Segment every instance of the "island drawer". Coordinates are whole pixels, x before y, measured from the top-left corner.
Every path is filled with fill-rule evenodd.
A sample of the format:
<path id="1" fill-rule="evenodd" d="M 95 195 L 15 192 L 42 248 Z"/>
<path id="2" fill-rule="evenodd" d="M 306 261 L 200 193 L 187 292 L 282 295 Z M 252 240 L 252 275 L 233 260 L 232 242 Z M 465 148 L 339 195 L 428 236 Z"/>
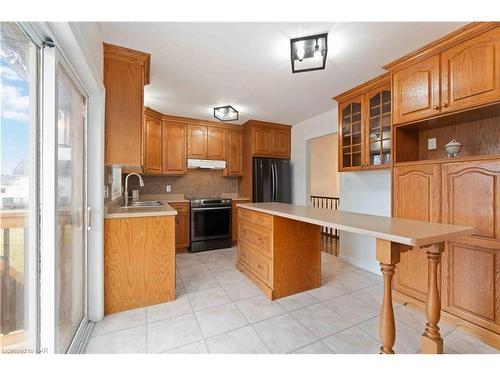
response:
<path id="1" fill-rule="evenodd" d="M 255 251 L 243 241 L 239 241 L 239 251 L 238 255 L 239 261 L 249 269 L 253 273 L 260 279 L 265 283 L 270 286 L 272 278 L 272 266 L 270 261 Z"/>
<path id="2" fill-rule="evenodd" d="M 253 247 L 264 255 L 270 258 L 272 257 L 272 233 L 270 230 L 261 228 L 257 226 L 244 221 L 239 222 L 239 234 L 238 232 L 239 239 L 245 241 Z"/>
<path id="3" fill-rule="evenodd" d="M 238 215 L 240 219 L 246 220 L 250 222 L 252 222 L 252 211 L 240 208 L 238 210 Z"/>
<path id="4" fill-rule="evenodd" d="M 264 228 L 272 230 L 273 226 L 273 216 L 271 215 L 265 214 L 258 212 L 240 208 L 238 210 L 239 218 L 247 221 Z"/>
<path id="5" fill-rule="evenodd" d="M 265 228 L 272 229 L 273 225 L 273 216 L 254 211 L 252 217 L 254 225 L 255 224 L 261 226 Z"/>

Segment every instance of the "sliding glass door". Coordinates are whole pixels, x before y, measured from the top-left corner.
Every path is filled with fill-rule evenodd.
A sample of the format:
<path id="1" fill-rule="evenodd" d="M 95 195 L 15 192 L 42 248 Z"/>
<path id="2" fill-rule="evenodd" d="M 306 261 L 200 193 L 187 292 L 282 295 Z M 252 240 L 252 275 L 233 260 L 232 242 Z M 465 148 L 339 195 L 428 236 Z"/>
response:
<path id="1" fill-rule="evenodd" d="M 86 96 L 59 56 L 57 63 L 56 71 L 57 83 L 57 185 L 56 198 L 57 212 L 57 232 L 56 236 L 57 256 L 56 262 L 57 266 L 57 291 L 56 332 L 57 352 L 62 353 L 69 350 L 74 338 L 78 339 L 79 328 L 86 323 L 87 296 L 86 263 L 86 145 Z"/>
<path id="2" fill-rule="evenodd" d="M 37 263 L 38 259 L 37 234 L 38 230 L 38 183 L 37 130 L 39 66 L 39 48 L 15 23 L 4 22 L 0 24 L 0 65 L 1 81 L 0 94 L 1 98 L 0 139 L 0 310 L 0 353 L 31 353 L 36 351 L 38 301 L 37 297 L 38 283 Z"/>

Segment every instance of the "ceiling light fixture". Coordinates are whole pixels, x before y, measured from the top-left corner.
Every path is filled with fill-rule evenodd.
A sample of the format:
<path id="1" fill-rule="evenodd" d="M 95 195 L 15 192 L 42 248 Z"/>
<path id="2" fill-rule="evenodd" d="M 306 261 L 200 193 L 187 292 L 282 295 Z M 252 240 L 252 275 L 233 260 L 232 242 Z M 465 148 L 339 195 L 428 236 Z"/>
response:
<path id="1" fill-rule="evenodd" d="M 292 73 L 304 72 L 325 69 L 327 54 L 327 33 L 321 34 L 291 39 L 291 55 Z"/>
<path id="2" fill-rule="evenodd" d="M 225 105 L 227 106 L 215 107 L 214 110 L 214 117 L 221 121 L 225 122 L 228 121 L 234 121 L 239 119 L 239 115 L 238 111 L 231 106 L 229 105 Z"/>

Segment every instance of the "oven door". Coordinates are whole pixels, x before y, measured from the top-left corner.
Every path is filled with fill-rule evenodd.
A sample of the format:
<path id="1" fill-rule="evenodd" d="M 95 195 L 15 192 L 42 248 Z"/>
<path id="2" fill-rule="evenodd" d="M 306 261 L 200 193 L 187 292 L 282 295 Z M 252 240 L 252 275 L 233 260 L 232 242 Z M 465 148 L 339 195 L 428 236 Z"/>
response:
<path id="1" fill-rule="evenodd" d="M 231 207 L 206 207 L 202 208 L 191 208 L 191 241 L 198 241 L 231 237 Z"/>

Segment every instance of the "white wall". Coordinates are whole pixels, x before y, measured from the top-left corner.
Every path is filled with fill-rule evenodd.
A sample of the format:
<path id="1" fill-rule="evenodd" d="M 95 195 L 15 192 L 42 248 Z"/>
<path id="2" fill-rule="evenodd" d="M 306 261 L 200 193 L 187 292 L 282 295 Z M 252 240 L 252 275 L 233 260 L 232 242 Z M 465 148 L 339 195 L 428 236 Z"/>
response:
<path id="1" fill-rule="evenodd" d="M 347 211 L 387 216 L 391 216 L 391 174 L 389 170 L 379 170 L 381 171 L 347 172 L 340 173 L 339 195 L 340 199 L 340 209 Z M 337 108 L 292 126 L 292 174 L 293 204 L 305 205 L 308 203 L 308 171 L 309 167 L 308 144 L 310 139 L 337 132 Z M 379 267 L 375 257 L 375 239 L 364 236 L 343 232 L 340 235 L 339 256 L 349 262 L 370 271 L 379 273 Z"/>
<path id="2" fill-rule="evenodd" d="M 353 172 L 344 172 L 340 173 L 340 209 L 346 211 L 386 216 L 391 216 L 391 175 L 390 170 L 381 170 L 377 171 Z M 341 231 L 340 238 L 339 256 L 351 263 L 360 267 L 379 274 L 379 266 L 375 256 L 375 240 L 374 238 Z"/>
<path id="3" fill-rule="evenodd" d="M 309 178 L 308 173 L 308 154 L 307 150 L 308 140 L 321 136 L 337 132 L 337 107 L 335 109 L 302 122 L 296 124 L 292 127 L 291 152 L 292 176 L 292 202 L 295 204 L 305 205 L 308 201 L 308 183 Z"/>

